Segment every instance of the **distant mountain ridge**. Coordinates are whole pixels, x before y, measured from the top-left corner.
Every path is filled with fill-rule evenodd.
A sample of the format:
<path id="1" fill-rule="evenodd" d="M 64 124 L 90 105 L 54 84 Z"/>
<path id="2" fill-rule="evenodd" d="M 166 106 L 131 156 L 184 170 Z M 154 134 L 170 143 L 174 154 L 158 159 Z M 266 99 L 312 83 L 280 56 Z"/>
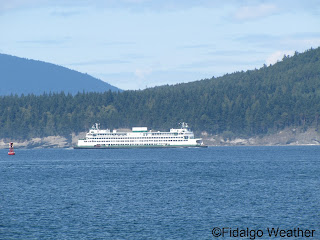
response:
<path id="1" fill-rule="evenodd" d="M 75 71 L 68 68 L 45 62 L 22 58 L 5 54 L 0 54 L 0 95 L 20 94 L 33 94 L 38 95 L 51 92 L 56 93 L 62 92 L 74 94 L 81 92 L 92 92 L 117 91 L 121 90 L 103 81 L 86 74 Z"/>

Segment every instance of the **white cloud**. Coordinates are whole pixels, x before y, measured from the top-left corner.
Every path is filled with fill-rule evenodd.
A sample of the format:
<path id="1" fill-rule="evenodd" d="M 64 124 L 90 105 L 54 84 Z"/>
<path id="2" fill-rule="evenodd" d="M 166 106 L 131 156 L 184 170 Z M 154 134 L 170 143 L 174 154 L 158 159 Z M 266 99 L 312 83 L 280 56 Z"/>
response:
<path id="1" fill-rule="evenodd" d="M 39 0 L 12 0 L 8 1 L 4 0 L 0 0 L 0 12 L 4 12 L 10 10 L 18 8 L 23 8 L 29 6 L 34 6 L 43 1 Z"/>
<path id="2" fill-rule="evenodd" d="M 282 60 L 284 55 L 290 55 L 290 56 L 294 55 L 294 51 L 292 50 L 288 50 L 286 51 L 277 51 L 271 54 L 266 60 L 266 64 L 268 65 L 272 64 L 271 65 L 276 63 L 277 62 Z"/>
<path id="3" fill-rule="evenodd" d="M 248 6 L 242 7 L 238 9 L 234 16 L 236 20 L 239 20 L 243 21 L 247 20 L 251 20 L 268 16 L 274 14 L 278 9 L 276 5 L 272 4 L 261 4 L 257 6 Z"/>
<path id="4" fill-rule="evenodd" d="M 134 75 L 141 79 L 143 79 L 148 75 L 152 73 L 152 69 L 150 68 L 146 68 L 148 69 L 136 69 L 134 74 L 136 74 Z"/>
<path id="5" fill-rule="evenodd" d="M 309 38 L 311 39 L 306 39 L 302 40 L 302 43 L 305 45 L 309 46 L 316 47 L 320 46 L 320 38 Z"/>
<path id="6" fill-rule="evenodd" d="M 216 0 L 200 0 L 196 1 L 190 0 L 179 1 L 167 0 L 107 0 L 93 0 L 91 1 L 85 0 L 25 0 L 0 0 L 0 12 L 2 12 L 17 9 L 28 8 L 51 7 L 55 8 L 58 7 L 66 7 L 70 8 L 75 7 L 96 7 L 100 9 L 111 8 L 118 8 L 136 10 L 153 10 L 157 11 L 166 10 L 180 10 L 192 8 L 197 7 L 212 7 L 223 6 L 226 4 L 222 1 Z M 235 2 L 237 0 L 229 0 Z"/>

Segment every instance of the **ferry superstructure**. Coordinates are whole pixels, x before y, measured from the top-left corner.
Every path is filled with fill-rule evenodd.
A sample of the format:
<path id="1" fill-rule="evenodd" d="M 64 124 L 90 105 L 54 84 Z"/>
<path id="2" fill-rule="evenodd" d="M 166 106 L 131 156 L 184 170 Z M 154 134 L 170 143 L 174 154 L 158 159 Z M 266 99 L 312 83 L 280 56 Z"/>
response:
<path id="1" fill-rule="evenodd" d="M 100 124 L 97 123 L 91 127 L 91 128 L 84 139 L 79 139 L 77 146 L 73 147 L 76 149 L 92 149 L 125 148 L 144 148 L 155 147 L 153 148 L 162 147 L 208 147 L 203 144 L 202 138 L 195 138 L 193 132 L 188 128 L 188 124 L 184 123 L 181 123 L 181 128 L 175 129 L 174 128 L 170 129 L 170 132 L 148 131 L 147 127 L 133 127 L 131 131 L 118 131 L 116 130 L 110 131 L 110 129 L 100 129 Z"/>

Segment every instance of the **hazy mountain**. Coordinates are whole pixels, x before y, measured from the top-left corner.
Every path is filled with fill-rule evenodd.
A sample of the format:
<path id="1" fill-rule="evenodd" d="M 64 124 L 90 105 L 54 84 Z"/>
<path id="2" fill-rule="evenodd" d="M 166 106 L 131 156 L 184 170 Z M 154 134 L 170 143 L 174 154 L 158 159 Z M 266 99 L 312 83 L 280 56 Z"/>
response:
<path id="1" fill-rule="evenodd" d="M 102 92 L 110 90 L 113 91 L 118 91 L 119 89 L 109 84 L 91 76 L 60 66 L 49 63 L 22 58 L 17 57 L 4 54 L 0 54 L 0 95 L 21 94 L 27 94 L 32 93 L 37 95 L 51 92 L 59 92 L 63 91 L 66 93 L 70 93 L 75 94 L 79 92 Z"/>

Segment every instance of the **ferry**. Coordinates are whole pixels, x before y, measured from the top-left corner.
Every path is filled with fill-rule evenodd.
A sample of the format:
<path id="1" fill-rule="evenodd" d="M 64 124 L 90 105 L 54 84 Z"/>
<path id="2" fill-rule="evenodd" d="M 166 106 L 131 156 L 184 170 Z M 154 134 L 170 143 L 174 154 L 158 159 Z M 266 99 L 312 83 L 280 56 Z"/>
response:
<path id="1" fill-rule="evenodd" d="M 110 131 L 110 129 L 100 129 L 100 123 L 95 123 L 91 128 L 84 139 L 79 139 L 77 144 L 73 149 L 101 149 L 124 148 L 165 148 L 198 147 L 207 147 L 203 142 L 201 138 L 195 138 L 193 132 L 189 128 L 187 123 L 181 123 L 181 128 L 175 129 L 174 128 L 170 129 L 170 132 L 148 131 L 147 127 L 133 127 L 131 131 L 118 131 L 116 130 Z"/>

